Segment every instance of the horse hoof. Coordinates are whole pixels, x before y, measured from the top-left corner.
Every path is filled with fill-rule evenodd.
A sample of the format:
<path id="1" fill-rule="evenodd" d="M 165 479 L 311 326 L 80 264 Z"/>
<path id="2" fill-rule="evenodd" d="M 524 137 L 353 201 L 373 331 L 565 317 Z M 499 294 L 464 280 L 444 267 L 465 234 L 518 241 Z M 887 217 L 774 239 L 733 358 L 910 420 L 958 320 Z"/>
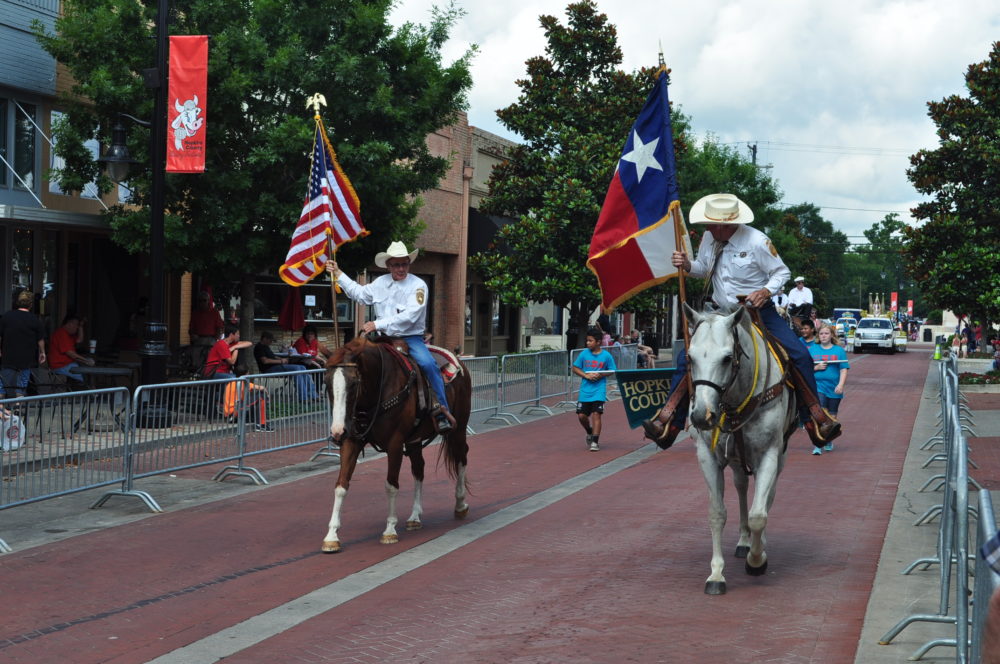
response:
<path id="1" fill-rule="evenodd" d="M 759 567 L 755 567 L 751 566 L 748 561 L 745 565 L 745 569 L 747 574 L 753 576 L 760 576 L 765 574 L 767 570 L 768 564 L 766 559 L 763 564 Z"/>
<path id="2" fill-rule="evenodd" d="M 398 536 L 394 534 L 392 535 L 382 535 L 380 539 L 380 544 L 393 544 L 398 543 Z"/>
<path id="3" fill-rule="evenodd" d="M 726 583 L 723 581 L 707 581 L 705 587 L 704 592 L 708 595 L 722 595 L 726 593 Z"/>
<path id="4" fill-rule="evenodd" d="M 422 523 L 417 520 L 411 520 L 406 522 L 406 530 L 411 531 L 418 530 L 422 528 Z"/>
<path id="5" fill-rule="evenodd" d="M 341 551 L 341 546 L 339 541 L 324 541 L 320 550 L 324 553 L 337 553 Z"/>
<path id="6" fill-rule="evenodd" d="M 464 519 L 468 515 L 469 511 L 469 507 L 467 506 L 460 510 L 455 509 L 454 516 L 457 519 Z"/>
<path id="7" fill-rule="evenodd" d="M 749 550 L 749 546 L 744 545 L 736 546 L 735 554 L 734 554 L 736 558 L 746 558 L 748 554 Z"/>

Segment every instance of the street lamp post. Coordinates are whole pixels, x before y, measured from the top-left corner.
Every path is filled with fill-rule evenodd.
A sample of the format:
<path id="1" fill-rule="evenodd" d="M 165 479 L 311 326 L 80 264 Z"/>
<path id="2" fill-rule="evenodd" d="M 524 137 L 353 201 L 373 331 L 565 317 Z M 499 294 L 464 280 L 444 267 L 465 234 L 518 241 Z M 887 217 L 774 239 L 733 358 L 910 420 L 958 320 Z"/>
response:
<path id="1" fill-rule="evenodd" d="M 155 68 L 143 70 L 146 87 L 154 90 L 154 108 L 152 121 L 147 123 L 126 114 L 118 115 L 151 127 L 149 148 L 151 163 L 149 264 L 150 284 L 149 307 L 139 352 L 141 364 L 141 383 L 146 384 L 164 383 L 166 379 L 166 365 L 169 354 L 167 343 L 167 329 L 164 318 L 164 225 L 165 191 L 166 126 L 168 0 L 157 0 L 156 57 Z M 112 132 L 112 146 L 100 160 L 107 166 L 109 177 L 116 181 L 125 180 L 131 163 L 125 143 L 125 130 L 119 120 Z"/>

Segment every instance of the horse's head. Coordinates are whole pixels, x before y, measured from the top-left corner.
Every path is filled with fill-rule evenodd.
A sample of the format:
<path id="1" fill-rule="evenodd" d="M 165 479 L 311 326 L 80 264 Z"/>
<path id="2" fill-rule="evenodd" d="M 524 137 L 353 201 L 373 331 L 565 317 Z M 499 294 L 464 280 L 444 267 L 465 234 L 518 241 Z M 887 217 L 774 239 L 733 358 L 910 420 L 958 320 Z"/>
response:
<path id="1" fill-rule="evenodd" d="M 348 402 L 354 402 L 363 386 L 361 382 L 361 372 L 363 365 L 367 362 L 366 357 L 373 344 L 363 336 L 359 336 L 337 349 L 327 358 L 325 379 L 330 397 L 332 409 L 331 435 L 335 441 L 339 441 L 345 434 L 350 435 L 349 424 L 347 420 Z"/>
<path id="2" fill-rule="evenodd" d="M 685 303 L 684 307 L 691 333 L 690 344 L 687 351 L 688 369 L 693 388 L 690 411 L 691 423 L 701 430 L 709 430 L 718 425 L 726 395 L 738 378 L 741 355 L 746 356 L 739 344 L 739 329 L 749 327 L 749 317 L 742 305 L 729 315 L 718 313 L 698 313 Z"/>
<path id="3" fill-rule="evenodd" d="M 325 377 L 332 404 L 331 436 L 336 440 L 366 430 L 376 415 L 382 389 L 385 384 L 392 382 L 387 374 L 395 364 L 386 356 L 382 346 L 389 342 L 399 351 L 404 353 L 408 350 L 404 341 L 391 339 L 382 335 L 359 335 L 333 353 L 327 360 Z"/>

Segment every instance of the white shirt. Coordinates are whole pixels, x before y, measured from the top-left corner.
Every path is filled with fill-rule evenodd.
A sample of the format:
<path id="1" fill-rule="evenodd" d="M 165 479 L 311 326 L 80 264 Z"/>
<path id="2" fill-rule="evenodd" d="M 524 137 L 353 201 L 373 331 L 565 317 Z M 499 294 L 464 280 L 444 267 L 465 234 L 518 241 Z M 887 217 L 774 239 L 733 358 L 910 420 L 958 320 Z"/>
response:
<path id="1" fill-rule="evenodd" d="M 801 289 L 796 286 L 789 292 L 789 306 L 799 306 L 806 303 L 813 304 L 813 296 L 811 290 L 807 287 L 802 287 Z"/>
<path id="2" fill-rule="evenodd" d="M 721 306 L 738 304 L 737 296 L 749 294 L 764 287 L 776 294 L 788 280 L 791 273 L 765 234 L 749 226 L 740 225 L 730 239 L 719 258 L 719 264 L 712 278 L 713 300 Z M 707 277 L 711 270 L 716 244 L 710 230 L 703 235 L 696 260 L 692 262 L 690 273 L 692 277 Z"/>
<path id="3" fill-rule="evenodd" d="M 364 304 L 374 305 L 376 318 L 375 323 L 376 329 L 388 335 L 400 337 L 423 334 L 426 326 L 426 307 L 429 295 L 426 283 L 418 277 L 408 273 L 404 279 L 395 282 L 389 274 L 380 276 L 367 285 L 360 285 L 342 272 L 337 281 L 349 298 Z"/>
<path id="4" fill-rule="evenodd" d="M 787 306 L 788 302 L 788 298 L 783 292 L 779 292 L 771 298 L 775 306 L 783 308 Z"/>

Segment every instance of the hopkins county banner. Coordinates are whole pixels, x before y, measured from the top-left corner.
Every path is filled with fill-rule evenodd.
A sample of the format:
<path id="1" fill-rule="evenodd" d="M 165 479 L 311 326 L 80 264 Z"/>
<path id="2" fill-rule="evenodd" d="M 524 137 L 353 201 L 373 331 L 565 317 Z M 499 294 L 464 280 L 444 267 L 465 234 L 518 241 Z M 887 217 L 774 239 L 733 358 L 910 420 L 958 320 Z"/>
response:
<path id="1" fill-rule="evenodd" d="M 658 369 L 620 370 L 616 372 L 617 383 L 630 428 L 638 428 L 645 419 L 655 416 L 665 403 L 675 369 L 671 368 Z"/>
<path id="2" fill-rule="evenodd" d="M 169 78 L 167 104 L 169 125 L 167 134 L 166 171 L 176 173 L 203 173 L 205 169 L 206 143 L 205 114 L 207 91 L 208 35 L 169 36 Z"/>

